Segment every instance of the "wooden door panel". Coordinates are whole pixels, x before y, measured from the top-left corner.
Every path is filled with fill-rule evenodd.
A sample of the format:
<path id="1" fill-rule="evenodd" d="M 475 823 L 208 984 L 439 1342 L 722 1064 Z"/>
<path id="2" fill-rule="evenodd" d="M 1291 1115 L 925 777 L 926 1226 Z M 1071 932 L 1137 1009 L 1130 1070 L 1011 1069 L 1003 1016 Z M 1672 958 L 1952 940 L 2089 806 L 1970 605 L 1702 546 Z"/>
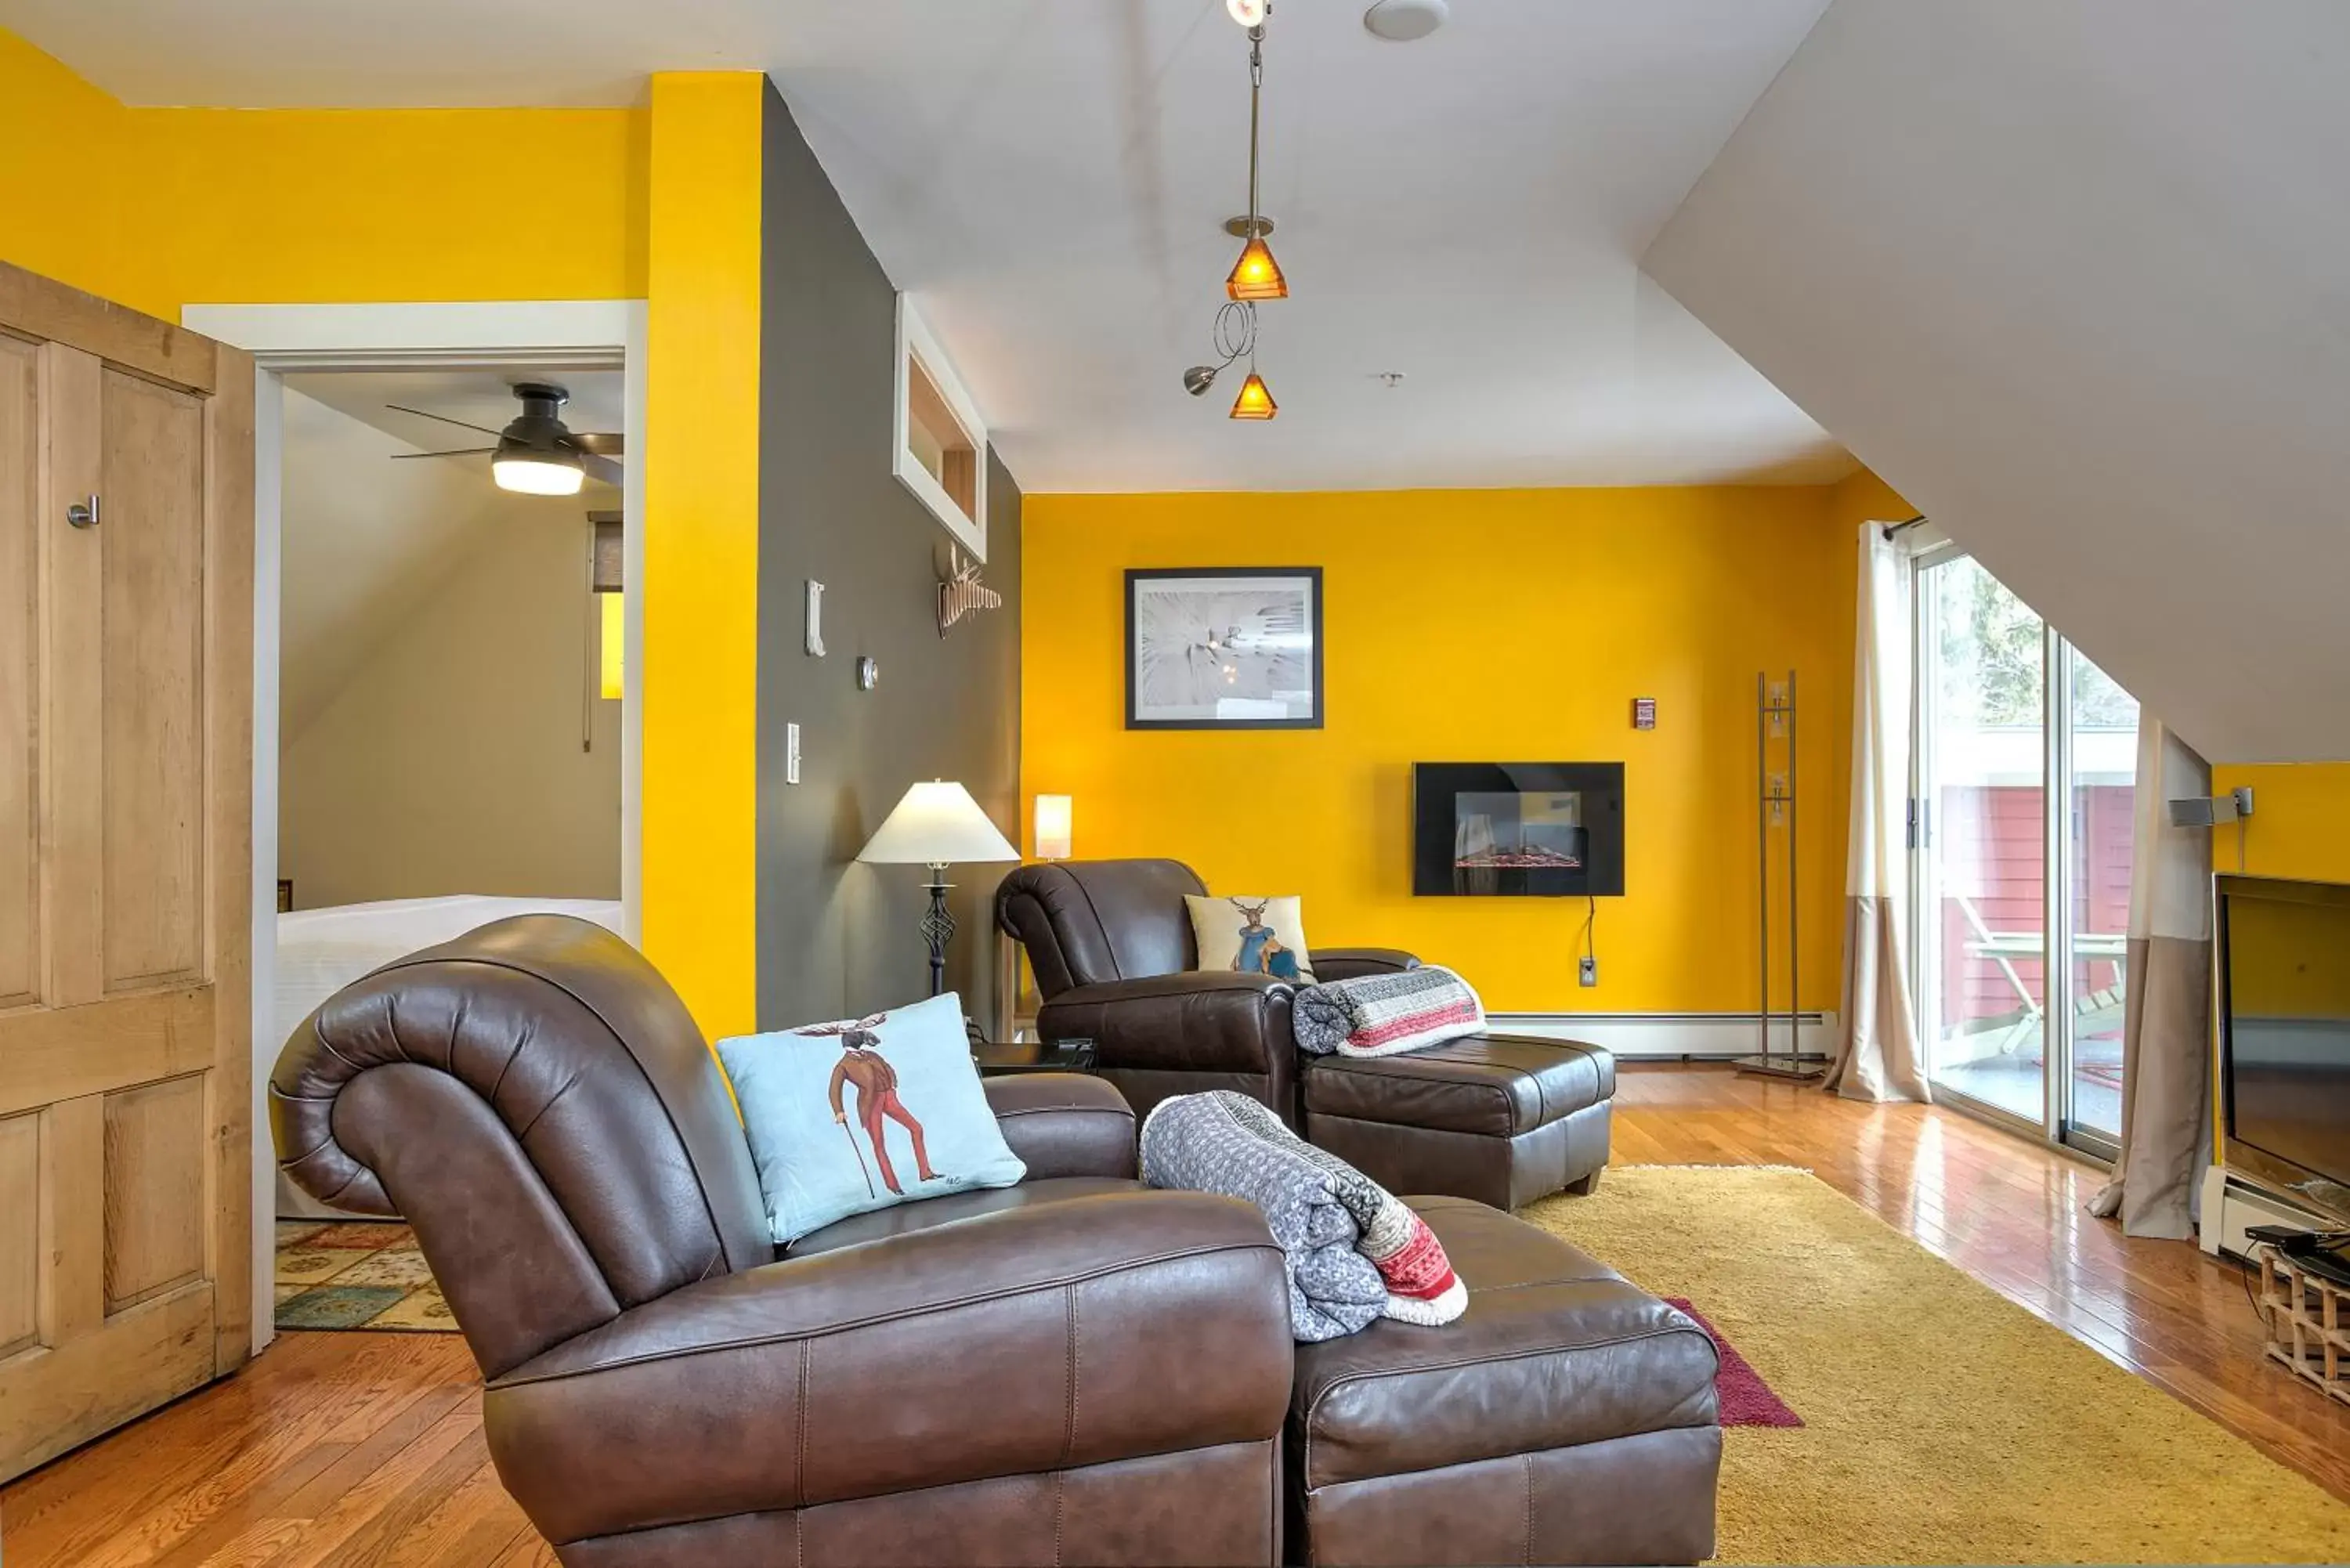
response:
<path id="1" fill-rule="evenodd" d="M 204 424 L 203 399 L 109 367 L 102 375 L 103 584 L 99 659 L 104 673 L 104 829 L 103 989 L 108 994 L 203 977 L 204 839 Z"/>
<path id="2" fill-rule="evenodd" d="M 39 1001 L 40 936 L 36 845 L 38 785 L 36 720 L 38 692 L 36 563 L 33 534 L 38 479 L 38 353 L 35 345 L 0 334 L 0 1010 Z M 0 1345 L 8 1342 L 0 1320 Z"/>
<path id="3" fill-rule="evenodd" d="M 97 1329 L 51 1346 L 38 1345 L 0 1363 L 0 1382 L 10 1395 L 0 1408 L 0 1472 L 13 1475 L 33 1468 L 209 1380 L 214 1374 L 213 1292 L 200 1282 L 156 1298 L 107 1320 Z"/>
<path id="4" fill-rule="evenodd" d="M 0 1208 L 0 1359 L 35 1342 L 39 1328 L 38 1289 L 39 1213 L 36 1203 L 11 1203 Z M 0 1192 L 30 1194 L 37 1190 L 40 1154 L 40 1116 L 35 1112 L 0 1119 Z"/>
<path id="5" fill-rule="evenodd" d="M 213 1060 L 217 999 L 211 987 L 142 993 L 110 1002 L 17 1014 L 0 1026 L 0 1116 L 203 1069 Z"/>
<path id="6" fill-rule="evenodd" d="M 0 265 L 0 1480 L 13 1476 L 240 1365 L 249 1353 L 252 1265 L 249 1017 L 252 364 L 244 355 Z M 76 526 L 68 508 L 96 497 L 96 522 Z"/>
<path id="7" fill-rule="evenodd" d="M 74 529 L 63 521 L 70 505 L 99 493 L 101 476 L 101 360 L 68 346 L 51 341 L 39 348 L 40 458 L 35 529 L 42 629 L 36 726 L 39 734 L 41 901 L 48 972 L 44 999 L 54 1007 L 97 1001 L 103 992 L 104 816 L 104 675 L 101 664 L 104 543 L 97 528 Z"/>
<path id="8" fill-rule="evenodd" d="M 201 1277 L 205 1262 L 204 1087 L 202 1075 L 192 1075 L 106 1096 L 103 1111 L 103 1273 L 106 1311 L 109 1315 Z"/>

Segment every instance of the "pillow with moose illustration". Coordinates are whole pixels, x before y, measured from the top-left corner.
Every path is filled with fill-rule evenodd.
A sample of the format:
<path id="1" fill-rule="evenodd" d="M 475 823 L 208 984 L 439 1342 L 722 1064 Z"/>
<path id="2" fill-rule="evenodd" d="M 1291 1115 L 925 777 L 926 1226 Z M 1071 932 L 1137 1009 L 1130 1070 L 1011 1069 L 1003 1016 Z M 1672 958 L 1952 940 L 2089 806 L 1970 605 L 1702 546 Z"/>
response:
<path id="1" fill-rule="evenodd" d="M 1263 973 L 1301 985 L 1315 983 L 1297 897 L 1185 896 L 1194 929 L 1199 969 Z"/>
<path id="2" fill-rule="evenodd" d="M 737 1098 L 765 1205 L 771 1237 L 780 1246 L 854 1214 L 953 1192 L 1014 1185 L 1027 1173 L 1001 1134 L 972 1059 L 959 998 L 952 992 L 862 1018 L 721 1040 L 715 1048 Z"/>

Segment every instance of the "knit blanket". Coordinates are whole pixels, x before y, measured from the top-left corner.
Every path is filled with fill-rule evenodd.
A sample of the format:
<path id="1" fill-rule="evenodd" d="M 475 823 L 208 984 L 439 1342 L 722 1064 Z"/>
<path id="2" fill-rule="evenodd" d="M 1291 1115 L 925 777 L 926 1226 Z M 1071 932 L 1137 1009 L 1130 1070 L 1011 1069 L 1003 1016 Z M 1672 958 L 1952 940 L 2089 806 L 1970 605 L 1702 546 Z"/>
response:
<path id="1" fill-rule="evenodd" d="M 1309 1344 L 1357 1332 L 1381 1315 L 1428 1326 L 1450 1323 L 1466 1309 L 1466 1293 L 1439 1241 L 1419 1215 L 1342 1159 L 1301 1140 L 1263 1105 L 1234 1091 L 1212 1091 L 1162 1100 L 1146 1118 L 1140 1139 L 1141 1173 L 1153 1187 L 1207 1191 L 1243 1199 L 1258 1206 L 1284 1254 L 1294 1338 Z"/>
<path id="2" fill-rule="evenodd" d="M 1427 966 L 1395 973 L 1373 975 L 1305 987 L 1295 993 L 1292 1005 L 1292 1032 L 1300 1049 L 1314 1054 L 1343 1054 L 1367 1057 L 1392 1055 L 1482 1032 L 1486 1022 L 1478 994 L 1456 973 L 1440 966 Z"/>

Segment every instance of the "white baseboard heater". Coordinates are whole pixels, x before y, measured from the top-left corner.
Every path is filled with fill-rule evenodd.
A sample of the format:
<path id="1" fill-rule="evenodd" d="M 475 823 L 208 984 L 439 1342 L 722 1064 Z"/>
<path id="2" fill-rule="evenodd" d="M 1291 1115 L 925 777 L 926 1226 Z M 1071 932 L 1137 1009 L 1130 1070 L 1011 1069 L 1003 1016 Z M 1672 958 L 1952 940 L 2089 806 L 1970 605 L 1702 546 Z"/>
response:
<path id="1" fill-rule="evenodd" d="M 1489 1012 L 1488 1026 L 1496 1033 L 1513 1033 L 1582 1041 L 1603 1046 L 1623 1060 L 1727 1061 L 1755 1054 L 1762 1047 L 1761 1025 L 1754 1014 L 1717 1012 Z M 1838 1017 L 1834 1012 L 1806 1012 L 1799 1014 L 1801 1053 L 1826 1058 L 1838 1037 Z M 1783 1015 L 1773 1037 L 1773 1048 L 1783 1054 L 1787 1046 Z"/>
<path id="2" fill-rule="evenodd" d="M 2328 1229 L 2327 1221 L 2230 1176 L 2224 1167 L 2215 1164 L 2204 1170 L 2198 1234 L 2201 1250 L 2208 1254 L 2248 1259 L 2251 1245 L 2246 1233 L 2254 1225 L 2281 1225 L 2306 1232 Z"/>

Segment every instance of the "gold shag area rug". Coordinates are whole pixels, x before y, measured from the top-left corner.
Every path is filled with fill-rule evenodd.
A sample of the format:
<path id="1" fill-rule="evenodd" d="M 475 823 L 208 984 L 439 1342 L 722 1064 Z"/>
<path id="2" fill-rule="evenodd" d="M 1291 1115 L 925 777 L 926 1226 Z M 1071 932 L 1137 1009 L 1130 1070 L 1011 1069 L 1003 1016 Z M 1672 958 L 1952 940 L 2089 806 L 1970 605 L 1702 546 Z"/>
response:
<path id="1" fill-rule="evenodd" d="M 1806 1423 L 1799 1428 L 1726 1428 L 1717 1559 L 1728 1563 L 1938 1563 L 2350 1562 L 2350 1506 L 1930 1253 L 1806 1171 L 1780 1168 L 1611 1168 L 1593 1198 L 1553 1197 L 1524 1209 L 1521 1216 L 1592 1252 L 1656 1294 L 1688 1298 Z"/>

